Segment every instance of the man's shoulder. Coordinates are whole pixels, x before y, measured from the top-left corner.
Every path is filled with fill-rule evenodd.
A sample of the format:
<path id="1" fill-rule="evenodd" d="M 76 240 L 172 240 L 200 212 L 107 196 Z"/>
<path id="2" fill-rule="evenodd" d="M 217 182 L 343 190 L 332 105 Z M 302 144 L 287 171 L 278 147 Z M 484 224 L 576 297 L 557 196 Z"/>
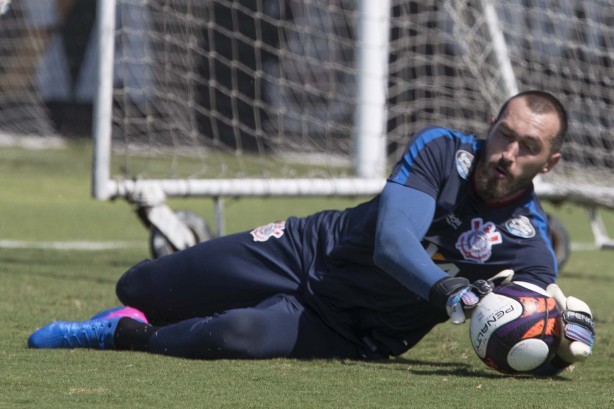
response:
<path id="1" fill-rule="evenodd" d="M 437 145 L 460 146 L 465 145 L 469 149 L 475 149 L 479 145 L 480 141 L 475 134 L 467 133 L 454 129 L 438 126 L 428 126 L 417 131 L 414 135 L 411 141 L 411 144 L 419 143 L 420 144 L 428 144 L 437 140 Z"/>

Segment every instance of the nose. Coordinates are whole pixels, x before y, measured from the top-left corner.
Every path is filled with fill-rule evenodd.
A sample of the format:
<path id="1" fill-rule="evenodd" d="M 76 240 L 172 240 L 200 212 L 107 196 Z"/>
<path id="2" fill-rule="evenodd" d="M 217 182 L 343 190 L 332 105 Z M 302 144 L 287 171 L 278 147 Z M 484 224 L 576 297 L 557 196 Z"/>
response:
<path id="1" fill-rule="evenodd" d="M 511 162 L 512 161 L 517 157 L 519 150 L 519 145 L 517 141 L 512 141 L 514 142 L 509 143 L 506 147 L 502 153 L 502 155 L 506 160 Z"/>

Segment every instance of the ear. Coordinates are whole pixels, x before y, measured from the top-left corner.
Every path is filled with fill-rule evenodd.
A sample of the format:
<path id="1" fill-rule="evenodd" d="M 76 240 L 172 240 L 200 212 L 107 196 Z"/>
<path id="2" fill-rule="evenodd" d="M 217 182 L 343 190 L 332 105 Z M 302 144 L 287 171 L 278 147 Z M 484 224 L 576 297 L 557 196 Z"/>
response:
<path id="1" fill-rule="evenodd" d="M 540 173 L 546 173 L 550 171 L 559 161 L 561 157 L 561 156 L 560 152 L 556 152 L 551 155 L 547 162 L 543 167 Z"/>
<path id="2" fill-rule="evenodd" d="M 490 136 L 491 132 L 495 126 L 496 124 L 496 118 L 494 117 L 492 117 L 490 122 L 489 125 L 488 130 L 486 136 L 487 134 L 487 139 L 490 139 Z"/>

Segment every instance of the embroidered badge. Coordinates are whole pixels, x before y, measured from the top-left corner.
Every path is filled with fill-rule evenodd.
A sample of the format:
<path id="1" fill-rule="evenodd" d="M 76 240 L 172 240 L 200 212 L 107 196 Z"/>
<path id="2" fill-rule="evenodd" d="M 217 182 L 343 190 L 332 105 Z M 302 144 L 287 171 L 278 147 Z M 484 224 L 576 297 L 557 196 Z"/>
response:
<path id="1" fill-rule="evenodd" d="M 502 243 L 502 238 L 501 233 L 496 230 L 496 226 L 491 222 L 484 223 L 481 218 L 473 218 L 471 224 L 471 230 L 461 234 L 457 240 L 456 247 L 461 253 L 465 259 L 482 263 L 491 257 L 493 245 Z"/>
<path id="2" fill-rule="evenodd" d="M 279 238 L 283 236 L 285 227 L 285 221 L 277 221 L 256 228 L 250 232 L 255 242 L 262 242 L 267 241 L 271 237 Z"/>
<path id="3" fill-rule="evenodd" d="M 451 213 L 447 215 L 445 219 L 448 224 L 455 229 L 458 229 L 462 224 L 462 220 L 460 220 L 457 216 L 452 213 Z"/>
<path id="4" fill-rule="evenodd" d="M 466 180 L 468 178 L 474 158 L 474 155 L 464 150 L 460 150 L 456 152 L 455 158 L 455 162 L 457 171 L 461 177 Z"/>
<path id="5" fill-rule="evenodd" d="M 522 238 L 531 238 L 535 236 L 536 232 L 534 228 L 529 219 L 525 216 L 518 216 L 518 217 L 511 219 L 506 222 L 505 226 L 508 232 L 513 235 Z"/>

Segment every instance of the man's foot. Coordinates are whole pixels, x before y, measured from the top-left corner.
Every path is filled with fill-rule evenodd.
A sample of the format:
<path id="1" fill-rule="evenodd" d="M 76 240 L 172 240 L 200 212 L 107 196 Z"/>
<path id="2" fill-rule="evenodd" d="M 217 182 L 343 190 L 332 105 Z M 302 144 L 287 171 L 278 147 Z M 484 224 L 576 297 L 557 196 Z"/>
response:
<path id="1" fill-rule="evenodd" d="M 136 320 L 143 323 L 147 324 L 148 321 L 144 313 L 137 309 L 132 307 L 124 306 L 120 306 L 109 309 L 100 312 L 91 317 L 90 319 L 95 319 L 106 318 L 108 319 L 118 317 L 128 317 Z"/>
<path id="2" fill-rule="evenodd" d="M 113 337 L 118 323 L 122 316 L 109 319 L 103 318 L 79 322 L 55 321 L 35 331 L 28 339 L 28 346 L 32 348 L 82 348 L 105 349 L 114 349 L 114 342 Z"/>

